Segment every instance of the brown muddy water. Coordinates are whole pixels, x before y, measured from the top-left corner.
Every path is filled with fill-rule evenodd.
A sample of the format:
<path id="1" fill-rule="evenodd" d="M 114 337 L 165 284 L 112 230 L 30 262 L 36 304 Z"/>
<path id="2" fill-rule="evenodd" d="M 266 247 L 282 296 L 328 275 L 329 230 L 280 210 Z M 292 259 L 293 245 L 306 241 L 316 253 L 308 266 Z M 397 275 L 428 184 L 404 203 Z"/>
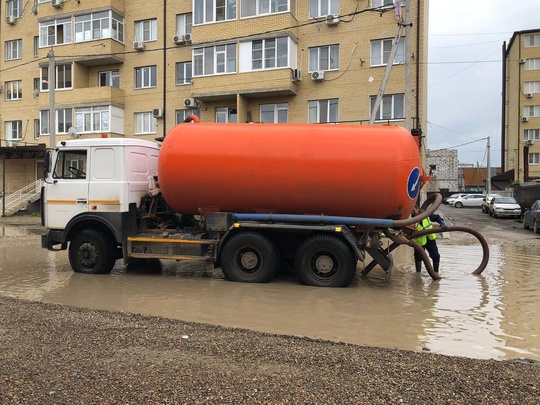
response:
<path id="1" fill-rule="evenodd" d="M 481 276 L 470 275 L 481 261 L 481 246 L 461 246 L 441 240 L 439 245 L 443 261 L 441 268 L 442 280 L 433 282 L 424 270 L 420 275 L 414 272 L 411 247 L 400 247 L 395 254 L 395 270 L 391 281 L 385 281 L 383 272 L 375 268 L 368 277 L 357 276 L 349 288 L 330 289 L 302 286 L 289 274 L 283 274 L 269 284 L 244 284 L 225 281 L 219 271 L 206 264 L 162 262 L 160 268 L 126 269 L 118 263 L 111 275 L 84 275 L 72 273 L 66 252 L 48 252 L 40 247 L 41 229 L 21 226 L 0 226 L 0 295 L 24 299 L 92 308 L 145 314 L 288 335 L 298 335 L 357 344 L 418 351 L 427 350 L 442 354 L 499 360 L 518 358 L 540 359 L 540 259 L 537 248 L 522 246 L 490 245 L 491 260 Z"/>

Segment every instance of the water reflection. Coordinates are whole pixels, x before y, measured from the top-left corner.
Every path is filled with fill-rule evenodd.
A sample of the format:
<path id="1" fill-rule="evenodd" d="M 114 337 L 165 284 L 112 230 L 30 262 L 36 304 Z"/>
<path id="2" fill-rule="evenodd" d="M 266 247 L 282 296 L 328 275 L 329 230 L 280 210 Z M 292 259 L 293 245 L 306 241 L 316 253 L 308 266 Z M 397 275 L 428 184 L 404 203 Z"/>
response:
<path id="1" fill-rule="evenodd" d="M 27 299 L 93 308 L 141 313 L 283 334 L 300 335 L 367 345 L 414 350 L 427 349 L 439 353 L 472 357 L 498 359 L 524 357 L 540 360 L 540 324 L 538 320 L 540 289 L 539 259 L 533 250 L 525 248 L 491 246 L 491 261 L 481 277 L 470 274 L 481 260 L 481 248 L 474 246 L 439 245 L 444 262 L 441 268 L 444 279 L 434 283 L 425 272 L 415 274 L 410 247 L 400 247 L 396 252 L 396 269 L 391 283 L 384 280 L 384 272 L 374 269 L 368 278 L 356 277 L 351 286 L 345 289 L 325 289 L 302 286 L 289 274 L 280 275 L 274 282 L 267 284 L 242 284 L 226 282 L 219 271 L 206 264 L 162 262 L 161 269 L 126 269 L 118 265 L 111 275 L 87 276 L 73 273 L 69 265 L 66 252 L 52 253 L 40 248 L 39 237 L 31 232 L 12 231 L 5 227 L 0 238 L 0 294 Z"/>

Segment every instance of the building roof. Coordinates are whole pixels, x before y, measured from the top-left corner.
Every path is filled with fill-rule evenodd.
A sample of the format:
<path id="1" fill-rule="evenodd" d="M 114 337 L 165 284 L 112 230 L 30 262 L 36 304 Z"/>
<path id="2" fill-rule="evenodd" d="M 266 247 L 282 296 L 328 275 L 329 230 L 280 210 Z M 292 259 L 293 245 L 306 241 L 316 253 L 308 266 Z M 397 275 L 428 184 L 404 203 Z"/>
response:
<path id="1" fill-rule="evenodd" d="M 474 167 L 468 168 L 464 167 L 466 168 L 462 168 L 463 184 L 465 186 L 473 186 L 475 185 L 482 186 L 485 184 L 487 176 L 487 168 L 480 168 Z M 493 168 L 490 170 L 496 169 L 495 170 L 498 175 L 501 171 L 501 168 Z"/>

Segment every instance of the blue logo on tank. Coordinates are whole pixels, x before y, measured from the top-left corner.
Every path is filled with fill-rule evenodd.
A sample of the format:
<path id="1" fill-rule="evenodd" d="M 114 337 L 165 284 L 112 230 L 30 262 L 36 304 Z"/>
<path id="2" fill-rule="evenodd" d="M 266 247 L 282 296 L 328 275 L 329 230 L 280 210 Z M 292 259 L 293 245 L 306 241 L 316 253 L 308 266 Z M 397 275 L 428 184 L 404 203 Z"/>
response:
<path id="1" fill-rule="evenodd" d="M 416 166 L 411 172 L 409 175 L 407 185 L 407 192 L 410 199 L 415 200 L 418 196 L 420 188 L 420 169 Z"/>

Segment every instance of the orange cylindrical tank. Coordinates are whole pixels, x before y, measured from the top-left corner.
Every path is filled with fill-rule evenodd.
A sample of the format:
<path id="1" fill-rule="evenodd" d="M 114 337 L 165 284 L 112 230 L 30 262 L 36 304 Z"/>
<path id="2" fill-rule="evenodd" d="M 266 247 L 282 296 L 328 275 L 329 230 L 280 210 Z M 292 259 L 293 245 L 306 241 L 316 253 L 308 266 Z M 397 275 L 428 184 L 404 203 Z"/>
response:
<path id="1" fill-rule="evenodd" d="M 195 214 L 200 212 L 221 211 L 246 213 L 265 212 L 288 214 L 306 214 L 376 218 L 404 219 L 409 216 L 419 191 L 421 178 L 419 151 L 411 134 L 404 128 L 392 126 L 337 125 L 329 124 L 186 124 L 178 124 L 166 135 L 161 148 L 158 166 L 158 182 L 167 204 L 178 213 Z"/>

